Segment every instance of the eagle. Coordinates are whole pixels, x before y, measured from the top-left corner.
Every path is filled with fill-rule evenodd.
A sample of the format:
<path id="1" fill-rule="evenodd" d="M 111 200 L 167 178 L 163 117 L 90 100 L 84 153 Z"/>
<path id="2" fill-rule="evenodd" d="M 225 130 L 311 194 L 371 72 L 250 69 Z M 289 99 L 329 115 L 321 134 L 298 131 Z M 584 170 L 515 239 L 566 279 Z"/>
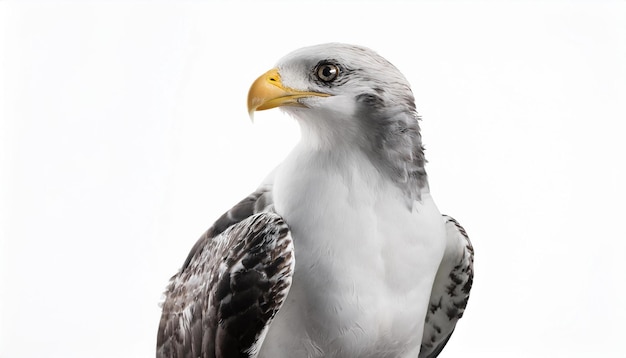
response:
<path id="1" fill-rule="evenodd" d="M 275 168 L 255 191 L 222 215 L 195 243 L 179 271 L 171 279 L 165 293 L 158 333 L 156 357 L 162 358 L 205 357 L 286 358 L 341 357 L 436 358 L 450 338 L 467 305 L 473 278 L 473 247 L 464 228 L 452 217 L 441 214 L 431 196 L 425 166 L 426 162 L 414 98 L 407 79 L 389 61 L 366 47 L 337 43 L 304 47 L 283 57 L 276 66 L 253 82 L 248 95 L 248 113 L 279 107 L 298 121 L 302 138 L 282 163 Z"/>

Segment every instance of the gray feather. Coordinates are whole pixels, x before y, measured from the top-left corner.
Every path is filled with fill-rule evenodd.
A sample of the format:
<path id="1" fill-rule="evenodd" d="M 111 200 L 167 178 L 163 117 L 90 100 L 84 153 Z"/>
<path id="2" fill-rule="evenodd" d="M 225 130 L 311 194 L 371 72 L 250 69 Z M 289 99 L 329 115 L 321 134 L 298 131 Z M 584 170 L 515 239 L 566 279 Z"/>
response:
<path id="1" fill-rule="evenodd" d="M 425 323 L 421 350 L 418 358 L 433 358 L 437 357 L 449 340 L 459 319 L 462 317 L 468 302 L 474 274 L 473 264 L 474 260 L 474 249 L 464 228 L 452 217 L 444 215 L 447 232 L 448 245 L 434 282 Z"/>

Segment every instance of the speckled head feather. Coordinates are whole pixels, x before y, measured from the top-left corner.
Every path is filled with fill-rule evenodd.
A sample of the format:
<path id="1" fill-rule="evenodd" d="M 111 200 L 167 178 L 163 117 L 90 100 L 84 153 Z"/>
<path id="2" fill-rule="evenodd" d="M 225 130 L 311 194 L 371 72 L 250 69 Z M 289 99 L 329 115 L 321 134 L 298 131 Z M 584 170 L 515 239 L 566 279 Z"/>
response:
<path id="1" fill-rule="evenodd" d="M 375 52 L 365 47 L 335 43 L 331 43 L 299 49 L 281 59 L 277 65 L 283 84 L 287 87 L 308 91 L 329 94 L 329 97 L 307 97 L 299 100 L 303 107 L 286 106 L 281 108 L 300 121 L 303 132 L 303 139 L 312 141 L 319 147 L 331 149 L 357 145 L 366 152 L 376 166 L 385 173 L 405 191 L 411 199 L 419 199 L 419 190 L 427 185 L 424 154 L 414 99 L 409 83 L 396 67 Z M 325 81 L 319 78 L 320 66 L 335 66 L 337 73 L 333 81 Z"/>

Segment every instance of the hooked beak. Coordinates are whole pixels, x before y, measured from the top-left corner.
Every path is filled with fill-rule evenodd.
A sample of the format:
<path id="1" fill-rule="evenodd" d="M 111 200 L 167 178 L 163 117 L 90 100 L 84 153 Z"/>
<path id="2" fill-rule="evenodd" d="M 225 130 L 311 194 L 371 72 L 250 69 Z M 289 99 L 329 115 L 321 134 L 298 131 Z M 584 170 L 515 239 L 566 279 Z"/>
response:
<path id="1" fill-rule="evenodd" d="M 302 98 L 311 97 L 327 97 L 331 95 L 325 93 L 301 91 L 283 86 L 280 75 L 277 68 L 270 70 L 256 79 L 249 90 L 248 99 L 248 111 L 251 119 L 253 119 L 254 112 L 282 106 L 294 106 L 305 107 L 298 100 Z"/>

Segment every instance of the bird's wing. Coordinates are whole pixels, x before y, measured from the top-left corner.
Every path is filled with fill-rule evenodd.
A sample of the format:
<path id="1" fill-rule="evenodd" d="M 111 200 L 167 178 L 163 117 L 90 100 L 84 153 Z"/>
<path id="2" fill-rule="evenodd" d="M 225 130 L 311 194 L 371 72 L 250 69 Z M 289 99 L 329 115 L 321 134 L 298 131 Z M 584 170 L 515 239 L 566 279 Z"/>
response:
<path id="1" fill-rule="evenodd" d="M 272 320 L 284 302 L 290 287 L 295 261 L 290 231 L 281 217 L 274 213 L 261 211 L 263 192 L 256 192 L 225 214 L 201 237 L 193 248 L 183 267 L 171 280 L 167 289 L 157 339 L 157 358 L 210 357 L 256 357 Z"/>
<path id="2" fill-rule="evenodd" d="M 196 254 L 198 250 L 205 246 L 207 241 L 218 235 L 231 226 L 238 223 L 254 214 L 266 211 L 273 211 L 273 203 L 271 197 L 271 184 L 263 185 L 254 192 L 242 200 L 216 220 L 213 224 L 194 245 L 189 253 L 180 271 L 184 271 Z"/>
<path id="3" fill-rule="evenodd" d="M 422 345 L 419 358 L 436 358 L 447 343 L 455 328 L 457 321 L 462 317 L 468 301 L 473 279 L 473 270 L 474 252 L 473 247 L 465 230 L 456 220 L 443 214 L 447 233 L 447 241 L 446 250 L 434 281 L 423 333 Z"/>

